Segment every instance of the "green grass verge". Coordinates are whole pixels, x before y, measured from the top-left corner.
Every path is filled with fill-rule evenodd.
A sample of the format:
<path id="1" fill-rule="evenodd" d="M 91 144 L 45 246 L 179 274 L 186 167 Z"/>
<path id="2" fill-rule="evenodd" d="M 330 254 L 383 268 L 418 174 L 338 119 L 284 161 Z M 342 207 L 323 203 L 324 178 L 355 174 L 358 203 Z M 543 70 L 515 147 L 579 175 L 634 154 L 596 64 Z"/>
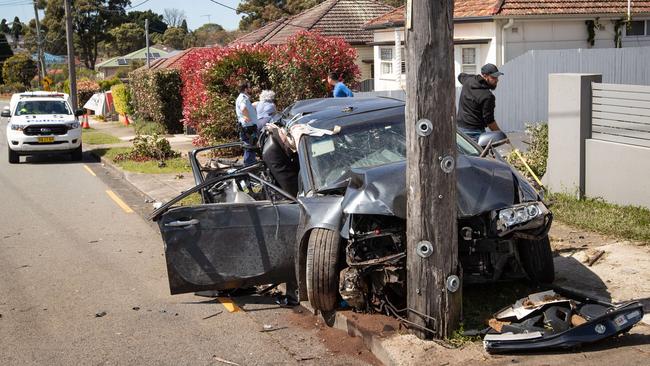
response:
<path id="1" fill-rule="evenodd" d="M 92 145 L 107 144 L 114 144 L 122 142 L 120 139 L 112 135 L 102 132 L 96 130 L 91 128 L 92 129 L 84 129 L 82 132 L 82 139 L 83 143 Z"/>
<path id="2" fill-rule="evenodd" d="M 104 157 L 110 160 L 118 166 L 126 171 L 149 174 L 180 173 L 191 172 L 191 168 L 187 159 L 181 157 L 165 160 L 165 166 L 161 167 L 159 166 L 158 161 L 146 161 L 142 162 L 130 161 L 115 161 L 115 156 L 132 150 L 128 147 L 117 147 L 115 148 L 95 149 L 94 153 L 99 156 Z"/>
<path id="3" fill-rule="evenodd" d="M 519 299 L 527 296 L 532 293 L 541 291 L 530 286 L 523 281 L 505 281 L 497 283 L 468 285 L 463 288 L 463 318 L 459 328 L 452 335 L 448 341 L 455 346 L 459 346 L 480 340 L 481 336 L 466 336 L 462 334 L 466 330 L 481 330 L 488 327 L 488 322 L 493 316 L 497 312 L 503 308 L 512 304 Z"/>
<path id="4" fill-rule="evenodd" d="M 155 135 L 153 134 L 161 135 L 165 135 L 166 131 L 164 127 L 157 123 L 149 121 L 139 120 L 134 120 L 132 125 L 136 134 L 145 135 Z"/>
<path id="5" fill-rule="evenodd" d="M 608 203 L 598 199 L 587 199 L 579 200 L 569 195 L 556 193 L 548 196 L 549 200 L 553 202 L 552 211 L 557 220 L 568 225 L 602 234 L 624 239 L 640 241 L 650 245 L 650 210 L 642 207 L 624 206 Z"/>
<path id="6" fill-rule="evenodd" d="M 201 195 L 197 192 L 195 192 L 186 197 L 177 203 L 177 205 L 182 206 L 189 206 L 198 205 L 202 203 Z"/>

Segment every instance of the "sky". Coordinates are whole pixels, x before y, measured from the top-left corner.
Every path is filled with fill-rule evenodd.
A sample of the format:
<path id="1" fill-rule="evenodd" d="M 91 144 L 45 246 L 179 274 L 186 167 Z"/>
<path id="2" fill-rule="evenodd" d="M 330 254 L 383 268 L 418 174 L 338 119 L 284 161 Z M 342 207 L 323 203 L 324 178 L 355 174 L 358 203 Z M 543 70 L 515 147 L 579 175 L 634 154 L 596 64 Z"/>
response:
<path id="1" fill-rule="evenodd" d="M 188 27 L 193 30 L 208 22 L 220 24 L 225 28 L 232 31 L 238 27 L 240 16 L 235 13 L 235 11 L 219 5 L 209 0 L 131 0 L 131 5 L 133 9 L 142 11 L 151 10 L 159 14 L 163 14 L 165 8 L 176 8 L 184 11 L 186 16 Z M 28 0 L 0 0 L 0 19 L 4 18 L 11 22 L 16 15 L 24 23 L 28 23 L 29 20 L 34 18 L 34 12 L 32 2 Z M 236 8 L 240 0 L 215 0 L 218 2 L 231 7 Z M 39 16 L 43 17 L 42 11 Z M 127 6 L 127 13 L 129 9 Z"/>

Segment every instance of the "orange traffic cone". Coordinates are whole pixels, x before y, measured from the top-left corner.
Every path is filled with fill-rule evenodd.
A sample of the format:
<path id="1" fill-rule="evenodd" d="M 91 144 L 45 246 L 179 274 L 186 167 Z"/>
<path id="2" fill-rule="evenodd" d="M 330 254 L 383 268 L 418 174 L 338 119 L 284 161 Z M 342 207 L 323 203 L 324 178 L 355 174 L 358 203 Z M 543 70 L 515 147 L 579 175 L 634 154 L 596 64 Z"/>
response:
<path id="1" fill-rule="evenodd" d="M 84 114 L 82 120 L 82 128 L 84 129 L 88 129 L 90 128 L 88 120 L 88 115 L 86 114 Z"/>
<path id="2" fill-rule="evenodd" d="M 126 114 L 124 114 L 124 124 L 125 126 L 129 126 L 130 122 L 128 118 L 128 115 Z"/>

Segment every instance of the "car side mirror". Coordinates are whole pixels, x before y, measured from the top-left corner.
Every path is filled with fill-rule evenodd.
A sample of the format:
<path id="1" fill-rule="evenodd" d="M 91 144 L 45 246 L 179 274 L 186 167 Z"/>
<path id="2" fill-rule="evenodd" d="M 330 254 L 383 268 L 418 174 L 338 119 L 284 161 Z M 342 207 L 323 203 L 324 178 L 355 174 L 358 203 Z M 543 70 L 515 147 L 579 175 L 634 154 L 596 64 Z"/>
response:
<path id="1" fill-rule="evenodd" d="M 10 111 L 8 110 L 2 110 L 1 114 L 0 115 L 2 117 L 11 117 Z"/>
<path id="2" fill-rule="evenodd" d="M 501 131 L 489 131 L 491 132 L 486 132 L 480 135 L 478 141 L 478 145 L 485 149 L 489 144 L 493 147 L 499 146 L 506 142 L 508 138 L 507 138 L 506 134 Z"/>
<path id="3" fill-rule="evenodd" d="M 77 110 L 76 110 L 74 114 L 76 117 L 83 116 L 85 113 L 84 109 L 79 109 Z"/>

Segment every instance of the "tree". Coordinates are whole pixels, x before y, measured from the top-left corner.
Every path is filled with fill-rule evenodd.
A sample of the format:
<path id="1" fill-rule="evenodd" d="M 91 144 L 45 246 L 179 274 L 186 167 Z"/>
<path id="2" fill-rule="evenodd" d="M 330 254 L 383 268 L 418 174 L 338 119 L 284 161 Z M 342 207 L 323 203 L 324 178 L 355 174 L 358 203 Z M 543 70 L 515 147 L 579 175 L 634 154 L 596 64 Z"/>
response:
<path id="1" fill-rule="evenodd" d="M 13 52 L 7 41 L 6 37 L 4 33 L 0 32 L 0 84 L 3 84 L 2 70 L 4 61 L 12 56 L 13 56 Z"/>
<path id="2" fill-rule="evenodd" d="M 65 15 L 63 3 L 63 0 L 48 0 L 45 6 L 45 15 L 41 22 L 42 27 L 45 53 L 46 52 L 58 55 L 66 54 L 65 23 Z"/>
<path id="3" fill-rule="evenodd" d="M 244 14 L 239 24 L 239 30 L 252 30 L 260 27 L 270 21 L 276 20 L 284 16 L 292 14 L 285 7 L 285 2 L 281 0 L 242 0 L 237 7 L 237 14 Z M 324 0 L 307 0 L 319 3 Z"/>
<path id="4" fill-rule="evenodd" d="M 221 25 L 213 23 L 206 23 L 192 32 L 194 40 L 194 44 L 191 46 L 197 46 L 201 47 L 215 45 L 225 45 L 234 39 L 234 32 L 226 31 Z"/>
<path id="5" fill-rule="evenodd" d="M 10 28 L 7 23 L 7 20 L 3 18 L 0 23 L 0 33 L 5 34 L 9 34 L 10 32 Z"/>
<path id="6" fill-rule="evenodd" d="M 150 44 L 154 45 L 159 44 L 164 44 L 163 38 L 164 40 L 164 35 L 159 33 L 151 33 L 149 37 L 150 37 Z"/>
<path id="7" fill-rule="evenodd" d="M 37 75 L 37 69 L 36 64 L 28 54 L 18 54 L 8 58 L 4 61 L 2 71 L 4 82 L 8 84 L 11 83 L 20 83 L 26 86 L 28 86 L 33 78 Z"/>
<path id="8" fill-rule="evenodd" d="M 23 32 L 23 25 L 20 21 L 18 17 L 16 16 L 13 21 L 11 29 L 11 34 L 13 38 L 13 42 L 14 48 L 17 47 L 19 39 Z"/>
<path id="9" fill-rule="evenodd" d="M 130 11 L 127 15 L 127 21 L 131 23 L 135 23 L 144 29 L 145 25 L 145 19 L 149 19 L 149 30 L 150 34 L 155 33 L 164 34 L 168 26 L 163 19 L 163 15 L 158 14 L 150 10 L 144 11 Z"/>
<path id="10" fill-rule="evenodd" d="M 35 19 L 31 19 L 24 31 L 24 46 L 31 54 L 36 53 L 38 49 L 36 28 Z"/>
<path id="11" fill-rule="evenodd" d="M 182 10 L 174 8 L 169 9 L 164 9 L 164 13 L 163 18 L 165 22 L 170 27 L 181 27 L 182 23 L 186 18 L 185 12 Z"/>
<path id="12" fill-rule="evenodd" d="M 186 19 L 182 19 L 184 20 L 181 22 L 180 28 L 184 30 L 187 33 L 189 33 L 188 27 Z"/>
<path id="13" fill-rule="evenodd" d="M 124 55 L 145 47 L 145 40 L 144 29 L 137 24 L 133 23 L 125 23 L 110 30 L 109 33 L 112 38 L 108 43 L 108 48 L 112 55 Z"/>
<path id="14" fill-rule="evenodd" d="M 107 31 L 127 21 L 125 6 L 129 5 L 131 0 L 75 0 L 72 12 L 75 48 L 80 58 L 87 68 L 94 69 L 98 51 L 98 45 L 103 42 L 110 41 L 111 37 Z M 45 16 L 42 23 L 47 29 L 45 40 L 45 49 L 49 52 L 56 54 L 62 54 L 66 53 L 64 11 L 63 0 L 47 0 L 45 7 Z"/>
<path id="15" fill-rule="evenodd" d="M 165 32 L 163 36 L 163 43 L 167 46 L 175 49 L 180 50 L 185 48 L 185 40 L 188 34 L 178 27 L 169 27 Z"/>

